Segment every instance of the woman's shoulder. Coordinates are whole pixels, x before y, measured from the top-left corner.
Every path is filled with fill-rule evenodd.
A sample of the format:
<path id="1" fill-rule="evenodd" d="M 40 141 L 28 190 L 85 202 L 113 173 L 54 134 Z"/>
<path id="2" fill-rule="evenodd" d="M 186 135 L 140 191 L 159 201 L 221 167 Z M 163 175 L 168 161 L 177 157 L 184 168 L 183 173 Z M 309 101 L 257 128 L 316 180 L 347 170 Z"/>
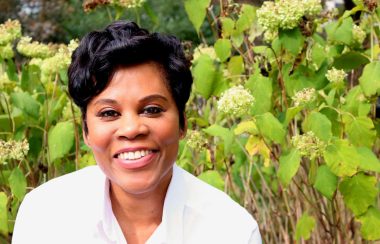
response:
<path id="1" fill-rule="evenodd" d="M 204 215 L 208 215 L 212 218 L 216 216 L 223 216 L 228 217 L 229 220 L 235 220 L 240 222 L 242 221 L 247 223 L 256 224 L 256 222 L 252 216 L 248 211 L 235 201 L 226 193 L 210 185 L 199 179 L 193 175 L 182 169 L 178 169 L 181 173 L 183 180 L 184 180 L 186 200 L 185 201 L 186 206 Z"/>
<path id="2" fill-rule="evenodd" d="M 105 177 L 97 166 L 91 166 L 50 180 L 27 193 L 23 201 L 22 205 L 26 205 L 34 209 L 34 211 L 42 211 L 46 213 L 53 212 L 57 212 L 57 209 L 61 207 L 67 210 L 71 208 L 73 214 L 80 205 L 89 204 L 94 199 L 103 195 L 105 181 Z"/>
<path id="3" fill-rule="evenodd" d="M 177 168 L 176 170 L 181 177 L 183 183 L 185 211 L 185 223 L 192 223 L 188 227 L 198 233 L 202 233 L 201 237 L 198 241 L 197 235 L 189 234 L 188 238 L 193 241 L 189 243 L 203 243 L 208 237 L 211 241 L 208 243 L 261 243 L 261 240 L 257 223 L 250 213 L 244 208 L 236 202 L 226 193 L 206 183 L 184 170 Z"/>

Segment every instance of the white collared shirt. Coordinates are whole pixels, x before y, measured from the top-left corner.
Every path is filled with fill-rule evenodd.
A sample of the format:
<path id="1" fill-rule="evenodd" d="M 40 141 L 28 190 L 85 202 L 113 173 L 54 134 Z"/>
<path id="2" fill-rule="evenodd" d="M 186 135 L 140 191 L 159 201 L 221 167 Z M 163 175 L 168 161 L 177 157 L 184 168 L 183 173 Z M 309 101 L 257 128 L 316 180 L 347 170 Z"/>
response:
<path id="1" fill-rule="evenodd" d="M 26 195 L 21 205 L 17 217 L 12 242 L 14 244 L 36 243 L 40 244 L 65 243 L 82 243 L 87 244 L 108 243 L 123 244 L 127 243 L 113 213 L 109 196 L 109 181 L 97 166 L 92 166 L 67 175 L 56 178 L 38 187 Z M 164 202 L 162 221 L 147 242 L 147 244 L 189 244 L 216 243 L 251 244 L 262 243 L 257 223 L 247 211 L 235 202 L 226 194 L 208 185 L 182 169 L 174 165 L 172 178 Z"/>

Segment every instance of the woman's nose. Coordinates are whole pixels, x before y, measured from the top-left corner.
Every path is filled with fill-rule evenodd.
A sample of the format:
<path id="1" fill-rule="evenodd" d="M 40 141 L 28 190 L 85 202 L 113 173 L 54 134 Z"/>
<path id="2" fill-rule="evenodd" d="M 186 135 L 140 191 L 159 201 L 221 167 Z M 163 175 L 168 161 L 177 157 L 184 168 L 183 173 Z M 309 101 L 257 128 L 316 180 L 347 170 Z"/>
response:
<path id="1" fill-rule="evenodd" d="M 133 115 L 129 114 L 130 115 L 122 115 L 120 122 L 118 125 L 117 132 L 117 138 L 132 140 L 142 136 L 147 135 L 148 131 L 149 131 L 148 126 L 144 123 L 144 119 L 141 117 L 137 115 Z"/>

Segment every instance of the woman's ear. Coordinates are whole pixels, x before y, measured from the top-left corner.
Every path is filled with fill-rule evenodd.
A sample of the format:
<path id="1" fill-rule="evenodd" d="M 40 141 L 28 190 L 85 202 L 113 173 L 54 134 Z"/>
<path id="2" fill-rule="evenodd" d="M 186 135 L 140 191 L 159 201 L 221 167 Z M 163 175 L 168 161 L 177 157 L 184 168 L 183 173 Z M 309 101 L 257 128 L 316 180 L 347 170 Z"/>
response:
<path id="1" fill-rule="evenodd" d="M 187 118 L 185 113 L 183 113 L 184 123 L 182 128 L 180 128 L 180 139 L 181 139 L 185 138 L 187 130 Z"/>
<path id="2" fill-rule="evenodd" d="M 88 129 L 87 124 L 85 120 L 82 120 L 82 136 L 86 145 L 89 147 L 91 147 L 88 133 Z"/>

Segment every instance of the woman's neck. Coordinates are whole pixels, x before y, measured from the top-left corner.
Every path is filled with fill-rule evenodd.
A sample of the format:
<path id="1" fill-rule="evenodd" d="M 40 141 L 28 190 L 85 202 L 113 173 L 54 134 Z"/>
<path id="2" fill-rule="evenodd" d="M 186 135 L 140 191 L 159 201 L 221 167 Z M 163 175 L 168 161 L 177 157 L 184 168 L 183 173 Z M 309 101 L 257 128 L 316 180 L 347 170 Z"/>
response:
<path id="1" fill-rule="evenodd" d="M 113 212 L 123 232 L 124 236 L 129 244 L 141 243 L 145 243 L 153 233 L 160 223 L 161 223 L 163 211 L 163 207 L 167 189 L 171 179 L 171 174 L 168 174 L 152 192 L 135 195 L 125 192 L 122 188 L 116 185 L 111 182 L 110 187 L 110 196 Z"/>

